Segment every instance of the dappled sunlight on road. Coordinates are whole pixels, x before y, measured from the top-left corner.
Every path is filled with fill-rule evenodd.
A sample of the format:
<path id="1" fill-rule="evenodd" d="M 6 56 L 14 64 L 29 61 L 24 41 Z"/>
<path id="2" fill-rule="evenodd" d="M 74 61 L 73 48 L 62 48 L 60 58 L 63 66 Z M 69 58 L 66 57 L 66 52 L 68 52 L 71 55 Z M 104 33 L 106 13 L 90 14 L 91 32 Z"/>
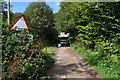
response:
<path id="1" fill-rule="evenodd" d="M 100 76 L 98 76 L 98 73 L 94 71 L 92 67 L 89 66 L 87 62 L 84 61 L 82 57 L 81 57 L 77 54 L 69 47 L 62 47 L 58 48 L 56 52 L 58 53 L 55 55 L 55 62 L 54 64 L 50 69 L 47 74 L 56 80 L 60 78 L 100 78 Z"/>

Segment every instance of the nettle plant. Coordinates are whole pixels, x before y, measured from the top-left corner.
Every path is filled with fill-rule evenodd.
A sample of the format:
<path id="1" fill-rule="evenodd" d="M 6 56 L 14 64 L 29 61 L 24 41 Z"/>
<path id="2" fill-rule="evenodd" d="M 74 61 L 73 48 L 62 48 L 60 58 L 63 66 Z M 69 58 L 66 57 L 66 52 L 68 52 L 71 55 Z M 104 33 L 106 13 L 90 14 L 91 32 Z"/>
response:
<path id="1" fill-rule="evenodd" d="M 29 37 L 31 36 L 27 35 L 30 33 L 25 31 L 24 31 L 20 33 L 12 32 L 8 32 L 4 30 L 6 30 L 4 27 L 3 32 L 2 38 L 3 42 L 2 48 L 3 53 L 2 57 L 3 65 L 3 79 L 12 79 L 14 80 L 19 79 L 23 80 L 21 79 L 36 79 L 34 78 L 38 79 L 42 77 L 43 76 L 44 76 L 45 72 L 46 68 L 45 70 L 46 64 L 47 64 L 45 60 L 46 54 L 43 54 L 41 51 L 44 46 L 43 42 L 42 42 L 38 40 L 30 40 Z"/>

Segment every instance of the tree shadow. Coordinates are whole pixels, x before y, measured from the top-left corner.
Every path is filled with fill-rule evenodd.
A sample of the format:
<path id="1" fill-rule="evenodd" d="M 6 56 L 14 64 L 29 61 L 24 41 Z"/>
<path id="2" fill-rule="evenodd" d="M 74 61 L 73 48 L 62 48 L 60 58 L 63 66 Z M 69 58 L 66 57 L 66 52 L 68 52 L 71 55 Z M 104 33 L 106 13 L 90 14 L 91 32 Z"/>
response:
<path id="1" fill-rule="evenodd" d="M 89 63 L 84 64 L 86 63 L 81 63 L 81 62 L 77 64 L 75 63 L 71 63 L 66 65 L 62 65 L 59 63 L 56 64 L 55 58 L 54 60 L 54 64 L 52 64 L 52 65 L 48 71 L 47 74 L 48 75 L 52 78 L 49 80 L 80 80 L 80 78 L 78 79 L 79 78 L 72 79 L 74 78 L 64 78 L 64 76 L 73 72 L 75 72 L 79 74 L 83 74 L 88 75 L 93 77 L 92 80 L 94 80 L 98 79 L 98 73 L 97 72 L 92 69 L 94 68 L 92 68 L 87 64 Z M 82 79 L 85 80 L 89 80 L 92 78 L 88 77 L 88 79 Z M 63 78 L 60 78 L 61 75 Z M 101 77 L 99 77 L 100 79 L 101 80 Z M 94 79 L 95 78 L 97 79 Z"/>

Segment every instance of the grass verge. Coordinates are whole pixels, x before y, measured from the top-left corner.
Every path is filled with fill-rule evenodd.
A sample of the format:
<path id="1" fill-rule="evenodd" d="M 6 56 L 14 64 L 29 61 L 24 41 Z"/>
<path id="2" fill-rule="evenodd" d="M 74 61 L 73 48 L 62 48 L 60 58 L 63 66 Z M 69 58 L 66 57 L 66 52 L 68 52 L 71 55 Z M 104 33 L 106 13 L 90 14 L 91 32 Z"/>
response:
<path id="1" fill-rule="evenodd" d="M 47 56 L 45 57 L 46 63 L 46 68 L 45 66 L 46 69 L 46 73 L 52 65 L 54 61 L 54 59 L 52 58 L 55 54 L 56 47 L 54 46 L 46 46 L 48 47 L 44 47 L 42 50 L 42 54 L 43 52 L 44 56 Z M 52 78 L 50 76 L 46 75 L 42 77 L 41 80 L 50 80 Z"/>
<path id="2" fill-rule="evenodd" d="M 118 70 L 119 70 L 118 66 L 119 68 L 118 63 L 118 56 L 117 55 L 113 55 L 104 57 L 101 57 L 100 53 L 93 50 L 87 50 L 83 48 L 79 47 L 80 46 L 76 43 L 73 43 L 71 46 L 74 50 L 88 62 L 89 62 L 90 65 L 98 72 L 100 76 L 104 78 L 106 80 L 110 80 L 108 79 L 112 80 L 110 79 L 117 80 L 119 79 L 119 73 Z"/>

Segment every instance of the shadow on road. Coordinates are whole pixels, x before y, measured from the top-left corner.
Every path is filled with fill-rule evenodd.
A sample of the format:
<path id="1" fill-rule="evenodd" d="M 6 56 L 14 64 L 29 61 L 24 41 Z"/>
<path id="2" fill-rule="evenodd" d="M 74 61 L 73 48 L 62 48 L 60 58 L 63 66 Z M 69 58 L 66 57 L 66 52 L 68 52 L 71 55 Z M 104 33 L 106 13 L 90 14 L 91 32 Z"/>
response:
<path id="1" fill-rule="evenodd" d="M 81 80 L 91 80 L 89 79 L 94 80 L 94 79 L 97 80 L 95 79 L 101 80 L 101 78 L 96 71 L 94 71 L 92 67 L 89 66 L 87 62 L 85 62 L 82 58 L 77 55 L 73 51 L 70 47 L 60 47 L 62 48 L 58 48 L 56 52 L 57 52 L 54 58 L 54 63 L 48 71 L 47 74 L 49 76 L 53 79 L 51 80 L 80 80 L 81 78 L 85 78 Z"/>

